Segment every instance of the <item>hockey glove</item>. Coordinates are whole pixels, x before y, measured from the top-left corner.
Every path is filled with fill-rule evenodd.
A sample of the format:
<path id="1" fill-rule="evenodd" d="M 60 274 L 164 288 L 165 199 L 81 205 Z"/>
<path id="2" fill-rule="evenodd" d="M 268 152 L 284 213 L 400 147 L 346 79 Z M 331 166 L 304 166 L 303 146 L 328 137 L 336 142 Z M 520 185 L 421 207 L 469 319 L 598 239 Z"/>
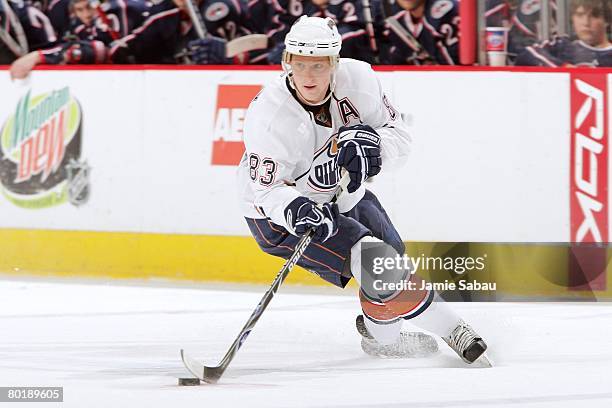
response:
<path id="1" fill-rule="evenodd" d="M 324 242 L 337 232 L 337 219 L 339 215 L 338 206 L 334 203 L 328 203 L 324 204 L 320 207 L 313 201 L 305 197 L 301 196 L 295 199 L 286 207 L 284 212 L 287 224 L 292 227 L 296 236 L 301 236 L 307 232 L 310 228 L 314 228 L 315 232 L 313 238 L 320 242 Z"/>
<path id="2" fill-rule="evenodd" d="M 348 127 L 340 127 L 338 135 L 338 148 L 337 163 L 339 167 L 345 168 L 348 172 L 351 180 L 347 187 L 349 193 L 355 192 L 364 181 L 380 172 L 382 164 L 380 146 L 380 137 L 374 129 L 367 125 L 360 124 Z"/>
<path id="3" fill-rule="evenodd" d="M 187 47 L 192 59 L 195 64 L 231 64 L 234 59 L 226 57 L 226 40 L 214 37 L 209 37 L 202 39 L 194 40 L 189 42 Z"/>
<path id="4" fill-rule="evenodd" d="M 64 59 L 67 64 L 95 64 L 104 63 L 107 59 L 107 55 L 108 51 L 104 43 L 100 41 L 78 41 L 67 48 L 64 52 Z"/>
<path id="5" fill-rule="evenodd" d="M 282 44 L 278 44 L 271 49 L 268 53 L 267 58 L 268 64 L 281 64 L 283 51 L 285 50 L 285 46 L 284 43 L 280 43 Z"/>
<path id="6" fill-rule="evenodd" d="M 99 64 L 107 62 L 108 52 L 107 47 L 100 41 L 94 41 L 79 40 L 64 43 L 60 45 L 61 49 L 51 52 L 53 49 L 38 51 L 41 58 L 41 63 L 48 64 Z"/>

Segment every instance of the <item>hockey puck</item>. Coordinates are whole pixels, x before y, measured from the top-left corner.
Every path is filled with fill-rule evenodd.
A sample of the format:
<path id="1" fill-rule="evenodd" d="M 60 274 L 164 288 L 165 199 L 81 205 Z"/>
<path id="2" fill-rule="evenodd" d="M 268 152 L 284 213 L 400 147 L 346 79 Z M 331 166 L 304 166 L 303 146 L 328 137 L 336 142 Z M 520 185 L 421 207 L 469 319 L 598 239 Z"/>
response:
<path id="1" fill-rule="evenodd" d="M 178 384 L 182 386 L 191 386 L 200 385 L 200 379 L 196 378 L 179 378 L 178 380 Z"/>

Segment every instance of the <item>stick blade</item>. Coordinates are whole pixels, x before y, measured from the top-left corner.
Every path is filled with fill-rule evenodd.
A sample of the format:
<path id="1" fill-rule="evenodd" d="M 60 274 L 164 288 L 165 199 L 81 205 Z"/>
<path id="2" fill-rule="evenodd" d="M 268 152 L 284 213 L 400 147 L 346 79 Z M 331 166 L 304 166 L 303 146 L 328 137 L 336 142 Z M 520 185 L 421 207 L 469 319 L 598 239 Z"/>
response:
<path id="1" fill-rule="evenodd" d="M 231 58 L 241 53 L 250 51 L 255 50 L 263 49 L 267 48 L 268 44 L 268 39 L 267 35 L 263 34 L 252 34 L 250 35 L 242 36 L 230 41 L 226 45 L 226 57 Z"/>
<path id="2" fill-rule="evenodd" d="M 201 380 L 205 379 L 204 378 L 204 365 L 199 362 L 190 356 L 181 348 L 181 358 L 185 367 L 186 367 L 189 372 Z"/>
<path id="3" fill-rule="evenodd" d="M 188 371 L 199 379 L 208 383 L 213 384 L 217 383 L 222 374 L 222 370 L 220 370 L 220 367 L 207 367 L 192 357 L 188 354 L 181 348 L 181 358 L 185 367 L 186 367 Z"/>

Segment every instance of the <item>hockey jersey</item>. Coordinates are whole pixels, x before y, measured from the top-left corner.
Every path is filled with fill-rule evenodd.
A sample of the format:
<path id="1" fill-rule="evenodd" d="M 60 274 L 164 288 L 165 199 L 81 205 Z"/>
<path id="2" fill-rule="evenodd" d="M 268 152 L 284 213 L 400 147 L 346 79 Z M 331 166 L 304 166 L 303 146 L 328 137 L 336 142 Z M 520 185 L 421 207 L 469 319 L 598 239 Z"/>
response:
<path id="1" fill-rule="evenodd" d="M 383 169 L 388 168 L 404 161 L 409 151 L 410 138 L 400 113 L 394 108 L 386 96 L 378 79 L 368 63 L 350 59 L 341 59 L 336 76 L 336 86 L 327 104 L 328 110 L 324 110 L 325 104 L 320 105 L 321 111 L 302 105 L 293 94 L 286 75 L 281 76 L 262 90 L 249 106 L 244 121 L 244 139 L 246 150 L 238 169 L 238 183 L 241 194 L 243 216 L 251 218 L 269 218 L 275 223 L 291 230 L 284 217 L 284 208 L 298 196 L 305 196 L 319 203 L 327 202 L 332 197 L 339 179 L 339 172 L 336 162 L 338 129 L 342 126 L 348 126 L 363 123 L 372 126 L 381 135 L 381 150 Z M 356 192 L 344 196 L 338 203 L 341 213 L 350 210 L 363 196 L 365 190 L 362 185 Z"/>
<path id="2" fill-rule="evenodd" d="M 139 27 L 134 30 L 128 35 L 113 43 L 110 54 L 112 61 L 122 63 L 128 62 L 147 63 L 175 63 L 177 53 L 183 49 L 189 40 L 193 40 L 197 38 L 192 22 L 186 13 L 177 8 L 171 0 L 164 0 L 154 7 L 150 17 Z M 248 27 L 246 4 L 236 0 L 206 0 L 199 5 L 207 31 L 214 36 L 230 40 L 252 32 Z"/>
<path id="3" fill-rule="evenodd" d="M 511 58 L 521 53 L 527 47 L 538 41 L 538 34 L 540 30 L 540 20 L 541 0 L 521 0 L 515 13 L 512 19 L 512 24 L 509 36 L 509 42 L 508 51 Z M 550 5 L 552 23 L 550 27 L 555 27 L 556 13 L 556 0 L 548 0 Z"/>
<path id="4" fill-rule="evenodd" d="M 415 65 L 428 64 L 454 65 L 458 63 L 459 49 L 458 29 L 459 23 L 458 0 L 427 0 L 425 4 L 425 15 L 418 20 L 408 11 L 396 5 L 394 15 L 389 17 L 395 20 L 421 44 L 425 52 L 418 53 L 401 32 L 396 32 L 389 25 L 385 32 L 389 39 L 390 47 L 385 59 L 385 63 L 392 64 L 411 64 Z"/>
<path id="5" fill-rule="evenodd" d="M 9 15 L 15 16 L 26 38 L 29 50 L 33 50 L 50 46 L 58 41 L 50 21 L 44 13 L 37 8 L 21 0 L 9 0 L 6 2 L 0 2 L 0 25 L 5 33 L 9 35 L 14 39 L 18 39 L 19 33 L 12 20 Z M 2 9 L 2 4 L 6 5 L 11 9 L 6 11 Z"/>
<path id="6" fill-rule="evenodd" d="M 507 0 L 486 0 L 485 5 L 485 11 L 486 27 L 505 27 L 509 24 L 511 11 L 510 5 Z"/>
<path id="7" fill-rule="evenodd" d="M 516 59 L 516 65 L 557 67 L 565 65 L 587 66 L 594 67 L 612 67 L 612 46 L 604 48 L 594 48 L 579 40 L 572 40 L 566 36 L 558 36 L 549 41 L 527 47 Z"/>

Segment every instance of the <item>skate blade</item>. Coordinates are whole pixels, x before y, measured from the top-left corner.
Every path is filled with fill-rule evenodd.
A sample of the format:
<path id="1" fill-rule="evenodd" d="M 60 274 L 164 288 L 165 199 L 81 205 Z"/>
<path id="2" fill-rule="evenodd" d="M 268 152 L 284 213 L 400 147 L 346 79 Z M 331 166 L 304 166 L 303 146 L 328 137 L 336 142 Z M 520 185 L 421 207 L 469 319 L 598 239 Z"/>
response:
<path id="1" fill-rule="evenodd" d="M 484 368 L 491 368 L 493 367 L 493 363 L 491 359 L 488 357 L 486 353 L 482 353 L 484 354 L 476 361 L 479 361 L 483 367 Z"/>

